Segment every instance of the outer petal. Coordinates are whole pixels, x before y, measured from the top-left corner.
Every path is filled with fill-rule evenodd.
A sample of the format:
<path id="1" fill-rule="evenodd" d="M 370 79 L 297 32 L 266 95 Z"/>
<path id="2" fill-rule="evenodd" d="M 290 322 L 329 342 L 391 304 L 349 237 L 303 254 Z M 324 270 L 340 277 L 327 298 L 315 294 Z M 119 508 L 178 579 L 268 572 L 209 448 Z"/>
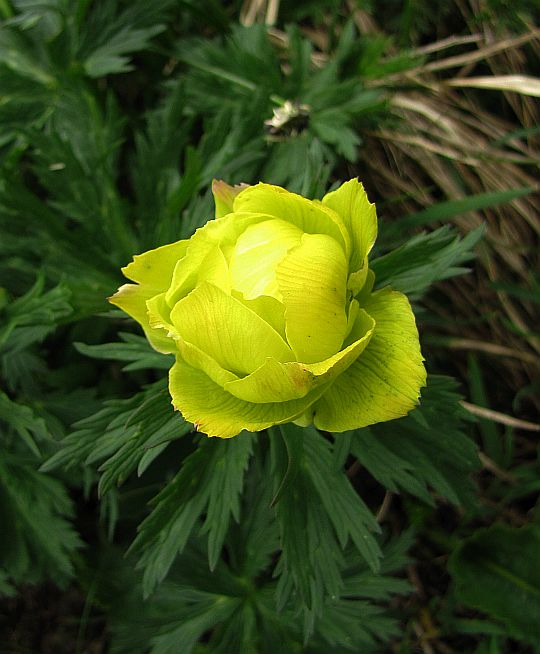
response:
<path id="1" fill-rule="evenodd" d="M 141 325 L 148 340 L 154 349 L 163 353 L 169 353 L 176 352 L 176 345 L 174 341 L 167 337 L 167 333 L 163 330 L 156 330 L 150 324 L 147 312 L 147 300 L 153 297 L 156 291 L 150 287 L 131 284 L 125 284 L 118 289 L 116 294 L 109 298 L 110 303 L 120 308 L 137 321 Z"/>
<path id="2" fill-rule="evenodd" d="M 423 363 L 415 320 L 407 298 L 402 294 L 387 288 L 374 293 L 366 303 L 364 308 L 375 320 L 376 326 L 369 345 L 358 359 L 342 374 L 335 381 L 316 404 L 311 407 L 311 417 L 316 427 L 325 430 L 339 432 L 401 417 L 407 414 L 418 402 L 421 387 L 426 384 L 426 373 Z"/>
<path id="3" fill-rule="evenodd" d="M 212 182 L 212 192 L 214 196 L 215 204 L 215 217 L 219 218 L 233 211 L 233 202 L 235 197 L 243 190 L 249 186 L 246 184 L 242 184 L 231 186 L 221 180 L 214 180 Z"/>
<path id="4" fill-rule="evenodd" d="M 110 303 L 120 308 L 137 321 L 141 325 L 150 344 L 158 351 L 165 353 L 176 352 L 175 342 L 167 337 L 166 331 L 152 329 L 147 312 L 147 301 L 166 290 L 170 284 L 176 262 L 185 255 L 188 244 L 187 239 L 175 243 L 163 246 L 135 256 L 133 261 L 121 270 L 128 279 L 138 282 L 141 285 L 126 284 L 120 287 L 115 295 L 109 298 Z"/>
<path id="5" fill-rule="evenodd" d="M 259 431 L 273 425 L 289 422 L 305 412 L 312 403 L 320 397 L 326 387 L 325 385 L 313 390 L 303 398 L 286 402 L 257 404 L 243 401 L 235 397 L 216 384 L 203 372 L 186 364 L 180 356 L 170 371 L 169 385 L 173 406 L 182 413 L 185 419 L 195 424 L 196 428 L 209 436 L 228 438 L 236 435 L 243 430 Z"/>
<path id="6" fill-rule="evenodd" d="M 343 248 L 348 259 L 351 249 L 351 241 L 346 226 L 338 214 L 330 208 L 319 202 L 309 200 L 276 186 L 260 183 L 244 190 L 234 199 L 234 212 L 262 212 L 294 224 L 302 231 L 313 234 L 326 234 L 335 239 Z"/>
<path id="7" fill-rule="evenodd" d="M 280 335 L 267 323 L 243 304 L 217 287 L 207 282 L 203 282 L 186 297 L 178 302 L 171 312 L 171 320 L 179 336 L 205 352 L 219 363 L 222 368 L 241 375 L 249 374 L 262 365 L 268 356 L 273 357 L 282 362 L 294 360 L 292 352 Z"/>
<path id="8" fill-rule="evenodd" d="M 286 332 L 288 341 L 298 360 L 309 363 L 324 360 L 340 350 L 347 330 L 347 317 L 345 312 L 347 265 L 344 252 L 336 241 L 327 235 L 317 234 L 304 234 L 301 243 L 288 254 L 277 268 L 277 278 L 285 309 Z"/>
<path id="9" fill-rule="evenodd" d="M 259 368 L 250 375 L 243 378 L 225 384 L 224 389 L 240 399 L 256 403 L 288 401 L 306 396 L 308 392 L 322 384 L 326 384 L 334 379 L 350 366 L 358 357 L 369 343 L 375 324 L 372 318 L 364 311 L 360 310 L 357 319 L 354 332 L 356 339 L 353 343 L 340 352 L 322 362 L 311 364 L 305 364 L 296 362 L 282 363 L 270 358 Z"/>
<path id="10" fill-rule="evenodd" d="M 185 255 L 189 242 L 188 240 L 182 240 L 177 242 L 160 247 L 135 256 L 132 262 L 122 269 L 123 274 L 129 279 L 156 289 L 156 293 L 166 290 L 169 286 L 176 263 Z"/>
<path id="11" fill-rule="evenodd" d="M 352 179 L 340 186 L 337 190 L 327 194 L 322 200 L 323 204 L 337 212 L 348 229 L 352 242 L 352 247 L 350 265 L 350 270 L 354 273 L 363 267 L 367 256 L 372 248 L 377 236 L 377 221 L 375 205 L 369 202 L 362 184 L 356 179 Z"/>

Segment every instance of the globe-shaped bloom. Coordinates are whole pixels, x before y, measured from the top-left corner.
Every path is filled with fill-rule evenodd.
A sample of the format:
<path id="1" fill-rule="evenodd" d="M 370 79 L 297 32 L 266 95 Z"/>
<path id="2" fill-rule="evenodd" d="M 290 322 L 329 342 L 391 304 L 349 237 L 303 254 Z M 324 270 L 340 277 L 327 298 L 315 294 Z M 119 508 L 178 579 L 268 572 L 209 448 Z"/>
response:
<path id="1" fill-rule="evenodd" d="M 254 431 L 292 421 L 337 433 L 404 416 L 415 406 L 426 377 L 414 316 L 406 296 L 387 287 L 372 293 L 374 277 L 368 266 L 368 255 L 377 236 L 377 215 L 361 184 L 354 178 L 316 202 L 269 184 L 231 187 L 223 182 L 213 182 L 217 216 L 198 229 L 192 237 L 139 255 L 122 272 L 135 283 L 122 286 L 110 301 L 140 322 L 151 345 L 160 352 L 174 354 L 177 360 L 170 372 L 169 387 L 174 407 L 206 435 L 229 438 L 244 430 Z"/>

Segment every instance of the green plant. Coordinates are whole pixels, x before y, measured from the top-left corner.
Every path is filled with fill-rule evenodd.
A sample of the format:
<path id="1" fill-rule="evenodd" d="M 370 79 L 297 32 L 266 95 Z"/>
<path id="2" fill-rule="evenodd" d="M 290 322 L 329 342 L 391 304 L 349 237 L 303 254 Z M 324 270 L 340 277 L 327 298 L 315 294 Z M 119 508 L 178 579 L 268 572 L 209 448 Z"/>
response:
<path id="1" fill-rule="evenodd" d="M 501 75 L 500 65 L 520 76 L 538 55 L 526 8 L 504 8 L 504 25 L 495 25 L 490 2 L 479 16 L 461 2 L 451 21 L 461 36 L 445 41 L 447 24 L 435 33 L 432 13 L 423 2 L 408 3 L 406 11 L 316 0 L 281 6 L 273 27 L 239 24 L 238 17 L 254 23 L 250 3 L 53 0 L 0 2 L 0 122 L 0 593 L 12 596 L 1 600 L 0 641 L 9 652 L 81 652 L 92 647 L 113 652 L 405 652 L 419 651 L 479 653 L 527 650 L 530 637 L 518 622 L 526 610 L 485 588 L 507 588 L 508 574 L 491 578 L 477 560 L 490 538 L 488 562 L 511 550 L 535 548 L 539 465 L 534 435 L 537 281 L 534 272 L 537 219 L 533 213 L 535 110 L 526 95 L 477 90 L 450 76 L 446 47 L 483 74 Z M 389 285 L 410 297 L 430 374 L 419 408 L 397 420 L 339 434 L 287 425 L 223 441 L 200 435 L 172 409 L 165 379 L 173 358 L 154 352 L 133 322 L 105 301 L 123 281 L 118 271 L 135 254 L 189 237 L 214 214 L 210 186 L 213 177 L 251 184 L 264 180 L 314 199 L 358 174 L 380 211 L 380 233 L 370 259 L 376 290 Z M 55 610 L 63 611 L 66 642 L 49 639 Z M 60 585 L 63 603 L 52 603 L 51 580 Z M 488 46 L 478 32 L 501 35 Z"/>

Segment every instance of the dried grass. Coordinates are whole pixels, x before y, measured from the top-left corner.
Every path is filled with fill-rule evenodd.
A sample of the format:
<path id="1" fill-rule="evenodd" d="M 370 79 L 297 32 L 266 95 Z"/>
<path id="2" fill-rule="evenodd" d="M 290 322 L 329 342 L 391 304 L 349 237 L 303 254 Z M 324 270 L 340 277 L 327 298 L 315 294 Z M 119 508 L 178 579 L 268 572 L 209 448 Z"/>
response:
<path id="1" fill-rule="evenodd" d="M 391 125 L 363 135 L 365 156 L 355 171 L 386 200 L 385 217 L 416 211 L 445 199 L 461 199 L 473 194 L 525 187 L 539 188 L 537 173 L 540 162 L 540 140 L 534 133 L 507 137 L 519 128 L 530 128 L 539 124 L 540 80 L 528 74 L 526 47 L 540 55 L 540 30 L 531 24 L 518 36 L 500 30 L 497 16 L 491 16 L 482 0 L 454 0 L 471 33 L 464 36 L 452 36 L 419 48 L 411 54 L 425 57 L 424 64 L 369 83 L 387 89 L 392 113 L 396 119 Z M 487 226 L 486 236 L 479 250 L 479 262 L 475 274 L 442 284 L 442 300 L 430 300 L 431 309 L 446 321 L 446 333 L 484 343 L 487 349 L 512 351 L 514 356 L 496 358 L 494 369 L 501 379 L 501 395 L 507 394 L 507 405 L 517 391 L 537 379 L 540 362 L 540 339 L 533 333 L 540 321 L 535 304 L 491 287 L 493 282 L 505 282 L 517 286 L 527 287 L 540 270 L 540 218 L 538 210 L 538 192 L 490 209 L 471 212 L 456 217 L 453 222 L 464 234 L 484 222 Z M 257 20 L 273 26 L 277 17 L 277 3 L 261 0 L 245 0 L 241 20 L 247 25 Z M 382 33 L 374 18 L 350 0 L 346 4 L 359 32 L 364 35 Z M 313 65 L 322 67 L 328 59 L 324 46 L 329 41 L 325 30 L 311 30 L 304 31 L 314 44 Z M 286 50 L 288 36 L 274 27 L 269 30 L 273 42 Z M 466 375 L 466 361 L 458 358 L 456 363 Z M 476 17 L 481 13 L 484 18 L 480 25 Z M 485 75 L 486 66 L 493 74 Z"/>
<path id="2" fill-rule="evenodd" d="M 394 126 L 371 133 L 365 147 L 370 155 L 363 160 L 378 191 L 388 200 L 406 194 L 400 209 L 413 212 L 438 200 L 463 198 L 472 194 L 524 187 L 539 188 L 537 173 L 540 162 L 539 139 L 533 135 L 504 139 L 510 132 L 539 125 L 539 106 L 533 96 L 540 94 L 540 81 L 526 74 L 526 57 L 522 49 L 525 45 L 537 49 L 540 42 L 540 31 L 533 28 L 518 37 L 498 35 L 485 23 L 481 41 L 476 33 L 466 39 L 448 39 L 421 49 L 423 54 L 439 53 L 451 46 L 474 46 L 476 50 L 425 64 L 392 79 L 394 87 L 409 88 L 390 95 L 392 111 L 397 119 Z M 513 358 L 500 359 L 493 367 L 500 376 L 500 389 L 508 396 L 507 405 L 517 391 L 537 379 L 540 363 L 540 339 L 533 332 L 539 323 L 538 306 L 491 287 L 494 281 L 527 287 L 540 270 L 540 218 L 537 192 L 501 206 L 457 216 L 453 222 L 464 233 L 484 222 L 487 226 L 486 237 L 479 251 L 479 266 L 474 277 L 460 278 L 442 285 L 445 300 L 432 303 L 432 309 L 447 321 L 447 333 L 462 336 L 461 321 L 468 321 L 467 336 L 497 348 L 507 348 L 516 354 Z M 479 62 L 493 69 L 493 76 L 471 76 Z M 497 104 L 492 110 L 482 96 L 485 91 L 498 91 Z M 443 78 L 442 73 L 459 67 L 456 76 Z M 503 111 L 513 116 L 511 121 L 500 118 Z M 521 335 L 508 328 L 508 322 L 521 331 Z"/>

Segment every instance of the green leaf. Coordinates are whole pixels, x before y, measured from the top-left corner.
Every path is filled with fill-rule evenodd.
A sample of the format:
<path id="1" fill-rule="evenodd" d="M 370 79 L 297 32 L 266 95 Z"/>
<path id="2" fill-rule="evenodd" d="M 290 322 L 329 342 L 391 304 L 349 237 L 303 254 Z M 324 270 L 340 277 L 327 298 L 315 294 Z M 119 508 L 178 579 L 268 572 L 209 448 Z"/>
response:
<path id="1" fill-rule="evenodd" d="M 104 495 L 115 485 L 120 485 L 137 469 L 140 475 L 169 443 L 183 436 L 191 430 L 191 426 L 183 421 L 179 415 L 173 411 L 164 379 L 150 386 L 145 390 L 126 400 L 110 400 L 105 402 L 102 408 L 93 415 L 74 424 L 75 430 L 62 441 L 60 449 L 40 467 L 45 472 L 61 468 L 69 468 L 75 466 L 101 464 L 99 469 L 102 473 L 99 484 L 100 495 Z"/>
<path id="2" fill-rule="evenodd" d="M 7 572 L 1 569 L 0 570 L 0 598 L 16 596 L 17 592 L 15 588 L 10 584 L 8 580 L 9 576 Z"/>
<path id="3" fill-rule="evenodd" d="M 143 369 L 170 369 L 173 361 L 171 357 L 158 353 L 151 348 L 146 338 L 134 334 L 126 333 L 118 333 L 123 342 L 109 343 L 94 345 L 89 345 L 77 342 L 74 343 L 75 348 L 82 354 L 91 358 L 119 361 L 125 361 L 130 362 L 123 366 L 122 370 L 128 372 Z"/>
<path id="4" fill-rule="evenodd" d="M 406 491 L 430 504 L 434 502 L 429 490 L 433 489 L 453 503 L 471 505 L 475 490 L 468 476 L 480 466 L 474 442 L 463 429 L 468 416 L 459 403 L 461 397 L 456 391 L 456 382 L 450 378 L 429 374 L 427 387 L 423 391 L 420 406 L 407 416 L 398 420 L 347 433 L 349 443 L 340 443 L 343 434 L 334 434 L 335 444 L 334 449 L 350 446 L 350 451 L 378 482 L 393 492 Z M 350 452 L 346 450 L 339 453 L 341 459 Z"/>
<path id="5" fill-rule="evenodd" d="M 385 255 L 373 260 L 370 265 L 376 277 L 378 288 L 388 285 L 414 298 L 420 298 L 433 283 L 469 272 L 468 268 L 464 268 L 462 264 L 474 258 L 473 249 L 484 232 L 483 226 L 474 230 L 461 239 L 450 227 L 444 226 L 432 232 L 419 234 L 410 239 L 404 244 Z"/>
<path id="6" fill-rule="evenodd" d="M 326 595 L 339 596 L 342 586 L 341 571 L 344 565 L 342 550 L 350 540 L 372 568 L 376 569 L 379 564 L 380 551 L 373 534 L 378 532 L 379 528 L 372 514 L 352 488 L 346 476 L 334 466 L 330 443 L 314 428 L 305 429 L 303 441 L 303 455 L 297 447 L 294 465 L 296 472 L 279 490 L 280 496 L 275 506 L 276 517 L 279 527 L 282 553 L 275 572 L 279 577 L 277 592 L 278 606 L 284 606 L 294 588 L 302 601 L 307 634 L 312 631 L 315 617 L 322 613 Z M 290 466 L 289 459 L 284 442 L 273 433 L 270 439 L 273 475 L 275 480 L 283 480 Z M 297 438 L 294 427 L 287 426 L 283 429 L 291 429 L 290 438 Z M 318 544 L 315 549 L 312 545 L 314 541 Z"/>
<path id="7" fill-rule="evenodd" d="M 289 484 L 293 482 L 299 471 L 303 453 L 303 442 L 304 432 L 303 428 L 298 427 L 293 424 L 280 426 L 279 431 L 284 441 L 286 447 L 288 460 L 285 473 L 277 490 L 271 502 L 271 507 L 274 507 Z M 277 434 L 272 436 L 276 438 Z"/>
<path id="8" fill-rule="evenodd" d="M 305 466 L 318 495 L 333 525 L 342 548 L 346 546 L 349 537 L 372 570 L 376 571 L 379 567 L 380 550 L 373 534 L 379 533 L 380 529 L 371 512 L 354 490 L 345 474 L 340 471 L 336 471 L 333 464 L 330 442 L 324 438 L 318 431 L 312 428 L 306 428 L 307 433 L 305 441 Z"/>
<path id="9" fill-rule="evenodd" d="M 0 421 L 5 423 L 19 435 L 21 439 L 30 450 L 38 459 L 42 457 L 36 441 L 44 440 L 50 437 L 48 433 L 46 425 L 43 419 L 36 416 L 30 407 L 14 402 L 4 393 L 0 391 Z"/>
<path id="10" fill-rule="evenodd" d="M 400 457 L 387 448 L 384 442 L 375 435 L 369 427 L 352 433 L 351 452 L 357 459 L 373 476 L 380 483 L 391 492 L 398 492 L 401 488 L 429 502 L 431 499 L 424 482 L 417 477 L 414 463 Z M 335 437 L 337 442 L 340 437 L 338 433 Z"/>
<path id="11" fill-rule="evenodd" d="M 11 579 L 17 583 L 27 583 L 47 578 L 62 583 L 69 579 L 73 573 L 72 555 L 82 544 L 70 521 L 73 516 L 73 506 L 66 490 L 59 481 L 37 471 L 31 466 L 9 455 L 2 454 L 0 458 L 0 512 L 2 516 L 2 538 L 0 542 L 0 558 Z"/>
<path id="12" fill-rule="evenodd" d="M 106 75 L 127 72 L 133 69 L 128 55 L 149 48 L 151 39 L 166 29 L 162 21 L 165 16 L 165 11 L 171 4 L 170 0 L 158 0 L 150 4 L 135 0 L 122 11 L 117 11 L 122 4 L 115 2 L 99 3 L 90 10 L 82 23 L 78 59 L 83 62 L 84 71 L 91 77 L 100 77 Z"/>
<path id="13" fill-rule="evenodd" d="M 519 528 L 513 528 L 500 524 L 495 524 L 488 528 L 479 530 L 471 537 L 461 544 L 451 557 L 449 563 L 449 569 L 454 581 L 457 597 L 467 605 L 485 612 L 504 623 L 513 637 L 525 640 L 536 646 L 540 639 L 540 569 L 538 565 L 538 553 L 540 549 L 540 526 L 530 525 Z"/>
<path id="14" fill-rule="evenodd" d="M 206 439 L 200 442 L 197 450 L 185 459 L 180 471 L 153 500 L 155 507 L 139 528 L 139 533 L 130 549 L 140 554 L 139 566 L 144 568 L 143 586 L 145 595 L 149 595 L 164 578 L 177 555 L 182 552 L 200 517 L 207 513 L 201 533 L 208 534 L 208 557 L 211 568 L 215 568 L 231 518 L 238 521 L 240 514 L 239 496 L 242 490 L 244 476 L 252 451 L 252 435 L 244 434 L 230 441 Z"/>
<path id="15" fill-rule="evenodd" d="M 95 78 L 111 74 L 124 73 L 134 69 L 129 62 L 129 57 L 123 56 L 147 47 L 150 40 L 166 28 L 162 25 L 157 25 L 151 28 L 141 29 L 135 29 L 125 28 L 113 36 L 104 44 L 93 51 L 84 62 L 84 69 L 89 76 Z"/>
<path id="16" fill-rule="evenodd" d="M 45 276 L 40 275 L 30 290 L 7 305 L 4 309 L 6 313 L 5 325 L 0 328 L 0 353 L 5 354 L 12 354 L 20 351 L 35 343 L 40 342 L 57 327 L 58 323 L 72 313 L 72 307 L 68 301 L 71 295 L 70 291 L 64 284 L 60 284 L 52 289 L 45 291 Z"/>
<path id="17" fill-rule="evenodd" d="M 534 187 L 523 187 L 514 189 L 481 193 L 461 199 L 448 201 L 439 203 L 417 213 L 399 219 L 387 227 L 389 233 L 396 234 L 404 230 L 429 224 L 433 222 L 447 220 L 452 217 L 466 213 L 470 211 L 475 211 L 506 203 L 534 192 Z"/>

